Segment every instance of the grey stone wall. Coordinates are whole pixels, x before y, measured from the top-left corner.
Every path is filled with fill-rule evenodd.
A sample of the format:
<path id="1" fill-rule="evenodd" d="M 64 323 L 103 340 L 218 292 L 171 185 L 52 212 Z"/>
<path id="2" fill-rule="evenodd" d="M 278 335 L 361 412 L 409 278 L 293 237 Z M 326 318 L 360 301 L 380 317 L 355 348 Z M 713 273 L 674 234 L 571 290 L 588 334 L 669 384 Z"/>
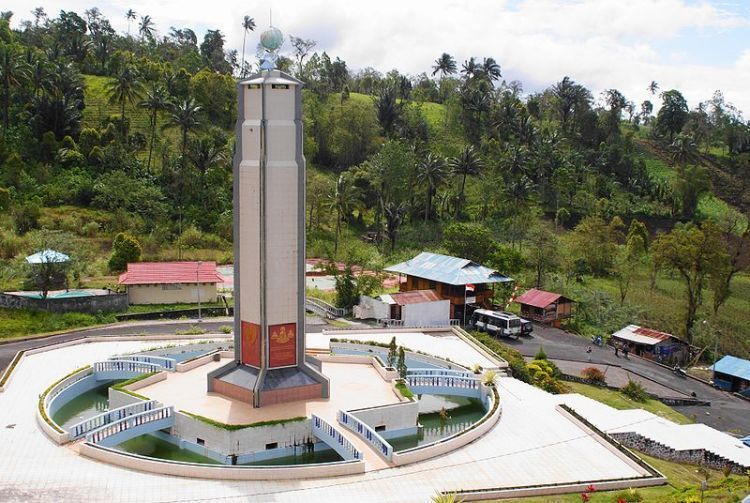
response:
<path id="1" fill-rule="evenodd" d="M 636 433 L 629 432 L 627 433 L 612 433 L 611 436 L 624 445 L 660 459 L 704 466 L 718 470 L 724 470 L 727 466 L 731 467 L 733 473 L 740 474 L 745 474 L 748 468 L 716 455 L 703 449 L 685 450 L 678 451 L 650 439 L 644 437 Z"/>
<path id="2" fill-rule="evenodd" d="M 0 307 L 15 309 L 27 309 L 61 313 L 68 312 L 81 312 L 93 314 L 97 312 L 122 312 L 128 310 L 128 294 L 114 294 L 81 297 L 38 299 L 15 295 L 0 293 Z"/>

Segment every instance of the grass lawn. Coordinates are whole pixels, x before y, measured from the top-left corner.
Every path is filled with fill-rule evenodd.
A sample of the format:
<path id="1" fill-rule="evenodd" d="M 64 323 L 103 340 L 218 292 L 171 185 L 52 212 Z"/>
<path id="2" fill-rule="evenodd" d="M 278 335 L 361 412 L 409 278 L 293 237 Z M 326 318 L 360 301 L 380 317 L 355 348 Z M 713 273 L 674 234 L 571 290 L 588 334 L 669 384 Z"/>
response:
<path id="1" fill-rule="evenodd" d="M 639 408 L 643 409 L 679 424 L 690 424 L 694 422 L 687 417 L 661 402 L 657 400 L 650 399 L 643 403 L 634 401 L 620 392 L 604 388 L 573 382 L 566 382 L 572 391 L 588 397 L 620 410 Z"/>
<path id="2" fill-rule="evenodd" d="M 731 475 L 725 478 L 722 472 L 714 470 L 708 470 L 708 488 L 702 501 L 699 487 L 704 478 L 696 466 L 665 461 L 636 452 L 635 453 L 667 477 L 669 483 L 663 486 L 633 490 L 639 495 L 641 499 L 627 498 L 629 490 L 619 491 L 597 492 L 591 494 L 590 502 L 595 503 L 616 503 L 619 497 L 629 502 L 641 501 L 651 503 L 696 503 L 701 501 L 717 503 L 739 502 L 744 496 L 750 492 L 750 479 L 746 476 Z M 498 500 L 503 502 L 544 503 L 581 503 L 581 494 L 570 494 L 558 496 L 546 496 L 538 498 L 527 498 L 507 500 Z"/>
<path id="3" fill-rule="evenodd" d="M 76 328 L 115 322 L 117 318 L 111 313 L 106 313 L 95 315 L 80 313 L 51 313 L 39 311 L 8 309 L 0 308 L 0 340 L 19 338 L 24 336 L 42 334 Z"/>

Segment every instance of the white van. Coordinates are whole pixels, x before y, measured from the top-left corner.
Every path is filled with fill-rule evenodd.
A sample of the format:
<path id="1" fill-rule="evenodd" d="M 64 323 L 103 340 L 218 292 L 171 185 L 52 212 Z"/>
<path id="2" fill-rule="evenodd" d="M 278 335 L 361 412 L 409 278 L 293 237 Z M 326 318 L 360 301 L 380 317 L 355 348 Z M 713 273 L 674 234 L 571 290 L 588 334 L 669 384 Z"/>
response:
<path id="1" fill-rule="evenodd" d="M 473 312 L 469 323 L 472 327 L 499 336 L 513 336 L 520 337 L 522 328 L 521 318 L 516 315 L 509 313 L 482 309 L 478 309 Z"/>

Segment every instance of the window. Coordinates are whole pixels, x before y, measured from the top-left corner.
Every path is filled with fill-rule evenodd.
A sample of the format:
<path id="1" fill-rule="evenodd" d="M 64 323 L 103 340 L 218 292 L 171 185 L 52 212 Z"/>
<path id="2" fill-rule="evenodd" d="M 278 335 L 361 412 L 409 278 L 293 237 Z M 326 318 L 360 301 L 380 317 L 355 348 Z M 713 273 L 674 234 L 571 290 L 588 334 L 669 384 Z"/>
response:
<path id="1" fill-rule="evenodd" d="M 436 287 L 436 282 L 431 280 L 429 282 L 429 289 L 433 289 L 433 291 Z"/>
<path id="2" fill-rule="evenodd" d="M 375 431 L 378 432 L 386 431 L 386 425 L 380 425 L 375 427 Z"/>
<path id="3" fill-rule="evenodd" d="M 182 288 L 182 284 L 162 284 L 162 290 L 166 291 L 169 290 L 181 290 Z"/>
<path id="4" fill-rule="evenodd" d="M 289 85 L 287 84 L 272 84 L 272 89 L 289 89 Z"/>
<path id="5" fill-rule="evenodd" d="M 273 442 L 265 445 L 265 449 L 268 450 L 270 450 L 278 448 L 278 442 Z"/>
<path id="6" fill-rule="evenodd" d="M 196 438 L 196 443 L 201 446 L 204 446 L 205 444 L 205 440 L 200 438 Z"/>

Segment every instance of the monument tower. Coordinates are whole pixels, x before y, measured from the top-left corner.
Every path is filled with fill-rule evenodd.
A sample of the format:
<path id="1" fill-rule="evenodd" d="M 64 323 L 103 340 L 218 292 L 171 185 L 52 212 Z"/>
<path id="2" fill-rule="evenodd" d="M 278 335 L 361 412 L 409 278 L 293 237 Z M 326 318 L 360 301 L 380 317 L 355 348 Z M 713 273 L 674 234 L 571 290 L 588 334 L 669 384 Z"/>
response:
<path id="1" fill-rule="evenodd" d="M 302 82 L 276 69 L 275 63 L 284 38 L 277 28 L 271 27 L 261 35 L 261 72 L 238 83 L 239 114 L 236 131 L 233 198 L 234 212 L 234 362 L 209 374 L 208 389 L 238 399 L 251 402 L 257 407 L 274 403 L 328 397 L 328 379 L 305 362 L 305 162 L 302 151 L 303 140 L 301 94 Z"/>

